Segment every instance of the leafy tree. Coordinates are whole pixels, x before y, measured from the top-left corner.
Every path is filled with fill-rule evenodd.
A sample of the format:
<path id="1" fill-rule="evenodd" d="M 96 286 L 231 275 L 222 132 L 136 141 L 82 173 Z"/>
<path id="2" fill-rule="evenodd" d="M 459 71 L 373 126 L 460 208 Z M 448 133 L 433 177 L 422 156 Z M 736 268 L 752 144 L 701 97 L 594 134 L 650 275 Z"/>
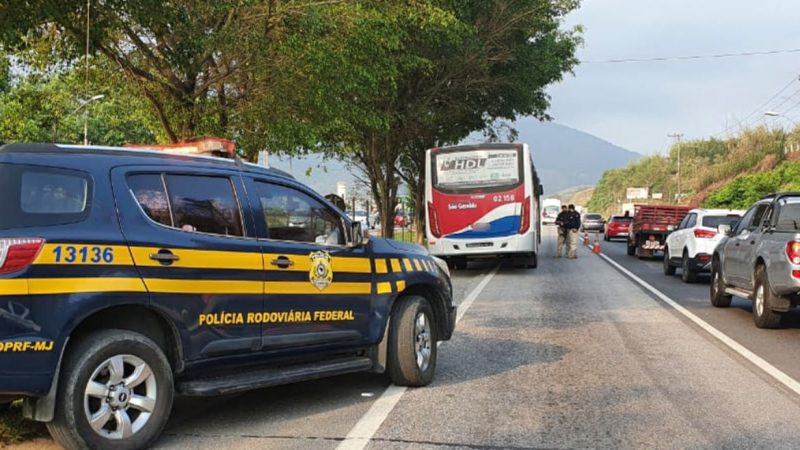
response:
<path id="1" fill-rule="evenodd" d="M 156 0 L 110 0 L 91 3 L 90 11 L 90 50 L 114 64 L 126 83 L 135 88 L 138 94 L 147 100 L 167 139 L 174 142 L 204 134 L 236 136 L 247 132 L 251 125 L 235 120 L 243 116 L 238 108 L 241 102 L 251 106 L 262 97 L 274 96 L 270 84 L 270 74 L 280 73 L 280 63 L 284 62 L 276 52 L 276 44 L 292 33 L 304 33 L 309 30 L 287 28 L 293 17 L 303 15 L 311 9 L 327 3 L 310 0 L 284 0 L 221 2 L 180 0 L 171 2 Z M 86 2 L 55 2 L 48 0 L 27 0 L 16 8 L 7 8 L 0 19 L 1 38 L 11 47 L 40 46 L 40 55 L 54 55 L 57 60 L 72 64 L 80 60 L 85 40 Z"/>
<path id="2" fill-rule="evenodd" d="M 439 27 L 447 26 L 446 30 L 437 30 L 429 35 L 417 34 L 408 45 L 427 60 L 427 64 L 402 79 L 400 87 L 400 104 L 405 107 L 400 111 L 396 134 L 402 138 L 402 150 L 398 172 L 406 183 L 415 202 L 417 234 L 420 244 L 424 235 L 424 155 L 427 148 L 456 143 L 474 131 L 484 129 L 491 135 L 496 135 L 495 125 L 504 123 L 501 119 L 512 120 L 521 115 L 530 115 L 544 120 L 548 119 L 549 98 L 544 90 L 550 84 L 556 82 L 577 63 L 574 52 L 580 41 L 579 30 L 560 30 L 563 16 L 578 6 L 578 1 L 494 0 L 478 2 L 458 1 L 435 2 L 454 15 L 449 22 L 440 22 Z"/>
<path id="3" fill-rule="evenodd" d="M 69 71 L 50 76 L 36 72 L 15 80 L 7 91 L 0 93 L 0 140 L 8 142 L 52 142 L 81 143 L 83 139 L 83 109 L 75 114 L 80 105 L 79 98 L 73 93 L 82 91 L 82 73 Z M 89 141 L 101 145 L 122 145 L 129 142 L 152 143 L 158 139 L 159 126 L 153 122 L 147 104 L 130 93 L 115 89 L 116 83 L 111 83 L 100 91 L 106 96 L 100 101 L 87 105 Z"/>

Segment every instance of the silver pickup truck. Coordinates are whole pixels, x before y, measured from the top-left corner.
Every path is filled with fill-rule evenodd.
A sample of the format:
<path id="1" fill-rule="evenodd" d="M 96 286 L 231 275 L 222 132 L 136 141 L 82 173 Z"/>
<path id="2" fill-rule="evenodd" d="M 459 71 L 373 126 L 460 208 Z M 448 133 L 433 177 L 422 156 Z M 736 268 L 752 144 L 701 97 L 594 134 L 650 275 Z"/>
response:
<path id="1" fill-rule="evenodd" d="M 780 326 L 783 313 L 800 303 L 800 192 L 773 194 L 755 203 L 746 213 L 733 230 L 727 225 L 720 225 L 719 232 L 726 236 L 715 249 L 712 261 L 710 299 L 713 306 L 725 307 L 730 306 L 733 294 L 754 301 L 752 312 L 755 325 L 760 328 L 776 328 Z"/>

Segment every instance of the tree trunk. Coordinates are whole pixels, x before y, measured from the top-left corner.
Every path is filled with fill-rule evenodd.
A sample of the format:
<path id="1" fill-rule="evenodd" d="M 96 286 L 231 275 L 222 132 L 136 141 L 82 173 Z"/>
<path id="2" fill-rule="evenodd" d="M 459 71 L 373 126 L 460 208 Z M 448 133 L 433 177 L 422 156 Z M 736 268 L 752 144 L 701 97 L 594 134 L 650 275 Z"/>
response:
<path id="1" fill-rule="evenodd" d="M 395 174 L 395 167 L 398 153 L 392 148 L 388 136 L 381 139 L 375 136 L 370 136 L 365 139 L 363 144 L 355 156 L 360 161 L 362 169 L 369 180 L 372 192 L 381 219 L 381 236 L 385 238 L 394 238 L 394 213 L 397 200 L 397 192 L 398 184 Z"/>
<path id="2" fill-rule="evenodd" d="M 410 184 L 409 188 L 415 205 L 415 215 L 414 219 L 416 234 L 416 243 L 420 245 L 424 245 L 426 236 L 426 220 L 427 206 L 425 203 L 425 177 L 424 172 L 419 174 L 415 183 L 413 183 L 413 188 Z"/>

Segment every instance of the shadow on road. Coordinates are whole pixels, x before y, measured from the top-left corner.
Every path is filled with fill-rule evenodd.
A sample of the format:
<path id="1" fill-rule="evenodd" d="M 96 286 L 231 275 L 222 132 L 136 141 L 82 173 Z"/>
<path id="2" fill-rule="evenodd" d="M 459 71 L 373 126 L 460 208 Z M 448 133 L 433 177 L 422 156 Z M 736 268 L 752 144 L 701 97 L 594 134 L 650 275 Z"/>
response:
<path id="1" fill-rule="evenodd" d="M 510 339 L 494 339 L 462 332 L 451 342 L 443 345 L 439 355 L 438 373 L 433 385 L 440 386 L 456 384 L 489 377 L 511 371 L 518 368 L 531 365 L 551 363 L 561 360 L 568 352 L 565 347 L 544 343 Z"/>

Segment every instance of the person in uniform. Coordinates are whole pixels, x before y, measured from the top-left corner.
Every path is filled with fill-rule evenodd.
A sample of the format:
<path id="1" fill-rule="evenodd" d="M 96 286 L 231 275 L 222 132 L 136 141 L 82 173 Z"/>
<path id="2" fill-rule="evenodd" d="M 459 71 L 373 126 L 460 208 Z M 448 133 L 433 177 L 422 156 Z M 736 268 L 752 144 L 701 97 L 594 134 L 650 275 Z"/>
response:
<path id="1" fill-rule="evenodd" d="M 577 259 L 577 250 L 579 234 L 579 230 L 581 226 L 581 220 L 580 213 L 576 212 L 574 204 L 570 204 L 568 207 L 568 211 L 566 214 L 566 222 L 565 227 L 567 231 L 568 258 L 573 259 Z"/>
<path id="2" fill-rule="evenodd" d="M 559 258 L 567 251 L 564 250 L 567 244 L 567 235 L 565 227 L 568 213 L 566 205 L 561 205 L 561 212 L 557 216 L 555 223 L 557 227 L 557 240 L 556 257 Z"/>

